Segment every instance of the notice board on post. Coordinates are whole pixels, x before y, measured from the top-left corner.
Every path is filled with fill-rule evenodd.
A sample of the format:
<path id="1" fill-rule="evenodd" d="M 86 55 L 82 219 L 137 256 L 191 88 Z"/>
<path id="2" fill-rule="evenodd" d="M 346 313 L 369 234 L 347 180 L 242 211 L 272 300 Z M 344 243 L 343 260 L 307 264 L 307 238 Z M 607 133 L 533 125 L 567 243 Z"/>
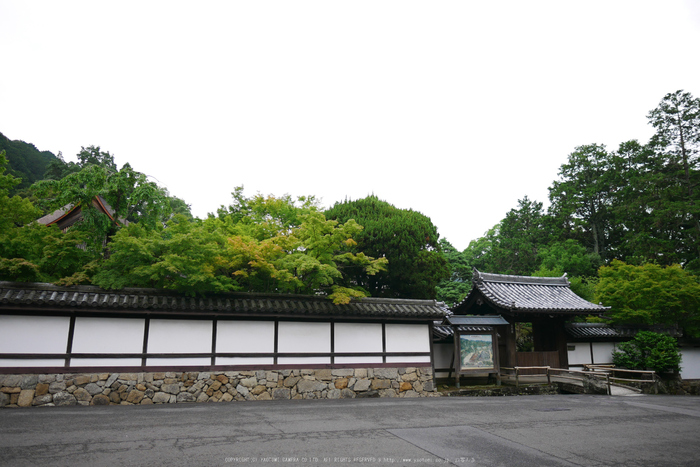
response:
<path id="1" fill-rule="evenodd" d="M 478 376 L 489 376 L 494 374 L 500 386 L 500 371 L 498 351 L 498 335 L 493 325 L 509 324 L 501 316 L 451 316 L 445 320 L 454 328 L 454 357 L 453 367 L 455 371 L 456 387 L 460 387 L 460 379 L 461 375 Z"/>

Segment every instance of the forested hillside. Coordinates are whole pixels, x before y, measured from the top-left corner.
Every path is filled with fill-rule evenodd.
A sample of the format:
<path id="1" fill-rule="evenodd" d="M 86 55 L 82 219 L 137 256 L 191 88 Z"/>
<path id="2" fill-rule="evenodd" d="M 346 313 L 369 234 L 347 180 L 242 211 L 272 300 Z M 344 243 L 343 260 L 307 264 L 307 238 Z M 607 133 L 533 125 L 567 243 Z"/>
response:
<path id="1" fill-rule="evenodd" d="M 667 95 L 646 115 L 656 134 L 647 142 L 623 141 L 616 149 L 592 142 L 575 147 L 563 160 L 558 177 L 549 188 L 549 206 L 525 196 L 495 226 L 460 252 L 438 234 L 438 228 L 422 213 L 398 208 L 375 197 L 337 203 L 325 211 L 314 197 L 244 195 L 242 186 L 234 189 L 232 203 L 203 219 L 193 218 L 186 202 L 171 195 L 127 164 L 118 169 L 111 154 L 93 146 L 82 149 L 75 164 L 55 157 L 43 166 L 44 174 L 21 197 L 10 195 L 19 183 L 0 166 L 0 279 L 96 285 L 115 289 L 132 286 L 167 288 L 193 294 L 220 291 L 276 292 L 325 294 L 338 303 L 360 296 L 434 298 L 454 305 L 469 293 L 473 268 L 492 273 L 545 276 L 567 274 L 576 293 L 589 300 L 613 306 L 609 317 L 613 322 L 681 324 L 690 334 L 700 334 L 700 161 L 700 100 L 681 90 Z M 83 208 L 84 220 L 64 233 L 32 222 L 37 216 L 68 204 Z M 114 208 L 115 221 L 96 211 L 91 201 L 99 194 Z"/>
<path id="2" fill-rule="evenodd" d="M 9 164 L 8 173 L 20 179 L 22 181 L 14 187 L 14 191 L 26 189 L 34 182 L 43 179 L 47 168 L 50 163 L 58 157 L 49 151 L 40 151 L 32 144 L 17 140 L 10 140 L 0 132 L 0 151 L 5 151 Z"/>

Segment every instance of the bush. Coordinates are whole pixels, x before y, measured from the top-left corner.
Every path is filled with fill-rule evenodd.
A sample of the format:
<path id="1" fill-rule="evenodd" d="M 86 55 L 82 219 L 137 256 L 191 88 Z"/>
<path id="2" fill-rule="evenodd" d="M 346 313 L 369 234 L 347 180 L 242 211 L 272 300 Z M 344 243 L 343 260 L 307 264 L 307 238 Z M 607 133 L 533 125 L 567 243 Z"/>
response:
<path id="1" fill-rule="evenodd" d="M 680 368 L 681 356 L 678 350 L 677 341 L 672 337 L 667 335 L 646 331 L 640 331 L 633 340 L 620 344 L 618 347 L 620 351 L 613 352 L 613 363 L 618 367 L 639 370 L 653 370 L 658 373 L 679 372 Z"/>

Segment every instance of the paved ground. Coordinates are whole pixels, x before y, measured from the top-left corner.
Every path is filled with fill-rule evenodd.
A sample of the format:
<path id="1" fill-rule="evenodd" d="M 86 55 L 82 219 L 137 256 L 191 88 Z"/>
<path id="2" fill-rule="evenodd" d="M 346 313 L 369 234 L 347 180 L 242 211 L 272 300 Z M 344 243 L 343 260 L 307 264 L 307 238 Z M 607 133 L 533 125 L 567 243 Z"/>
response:
<path id="1" fill-rule="evenodd" d="M 147 406 L 80 407 L 0 409 L 0 466 L 51 465 L 168 465 L 243 465 L 247 466 L 344 465 L 571 466 L 617 466 L 700 465 L 697 441 L 700 430 L 700 398 L 676 396 L 640 396 L 636 397 L 573 395 L 515 397 L 285 401 Z"/>

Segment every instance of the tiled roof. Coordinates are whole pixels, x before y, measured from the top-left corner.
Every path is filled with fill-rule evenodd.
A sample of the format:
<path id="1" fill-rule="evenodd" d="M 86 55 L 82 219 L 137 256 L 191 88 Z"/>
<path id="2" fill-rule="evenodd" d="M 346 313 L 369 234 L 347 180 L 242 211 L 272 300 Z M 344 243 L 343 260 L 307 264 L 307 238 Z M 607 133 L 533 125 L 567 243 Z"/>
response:
<path id="1" fill-rule="evenodd" d="M 322 297 L 297 295 L 230 293 L 211 294 L 201 297 L 190 297 L 182 294 L 160 290 L 131 288 L 115 291 L 110 291 L 91 286 L 61 287 L 43 283 L 0 282 L 0 313 L 5 309 L 25 309 L 33 312 L 50 311 L 68 312 L 81 311 L 96 313 L 100 312 L 159 315 L 171 313 L 181 315 L 196 315 L 207 314 L 256 316 L 260 315 L 360 317 L 406 319 L 441 319 L 448 313 L 444 304 L 431 300 L 366 298 L 355 300 L 346 305 L 335 305 L 329 299 Z"/>
<path id="2" fill-rule="evenodd" d="M 515 312 L 542 312 L 589 313 L 594 314 L 603 312 L 608 308 L 586 301 L 571 291 L 568 279 L 564 276 L 555 278 L 506 275 L 483 273 L 475 270 L 473 279 L 474 287 L 471 292 L 479 291 L 483 297 L 495 307 Z"/>
<path id="3" fill-rule="evenodd" d="M 447 325 L 437 324 L 433 324 L 433 336 L 434 340 L 439 341 L 452 341 L 454 333 L 453 326 Z M 458 326 L 458 330 L 461 332 L 470 332 L 483 333 L 490 332 L 494 329 L 490 326 Z"/>
<path id="4" fill-rule="evenodd" d="M 650 326 L 646 325 L 611 325 L 603 323 L 567 323 L 565 327 L 566 332 L 572 337 L 578 339 L 602 339 L 625 340 L 633 337 L 640 331 L 650 331 L 669 335 L 673 337 L 682 337 L 682 332 L 678 327 L 670 326 L 654 325 Z"/>

